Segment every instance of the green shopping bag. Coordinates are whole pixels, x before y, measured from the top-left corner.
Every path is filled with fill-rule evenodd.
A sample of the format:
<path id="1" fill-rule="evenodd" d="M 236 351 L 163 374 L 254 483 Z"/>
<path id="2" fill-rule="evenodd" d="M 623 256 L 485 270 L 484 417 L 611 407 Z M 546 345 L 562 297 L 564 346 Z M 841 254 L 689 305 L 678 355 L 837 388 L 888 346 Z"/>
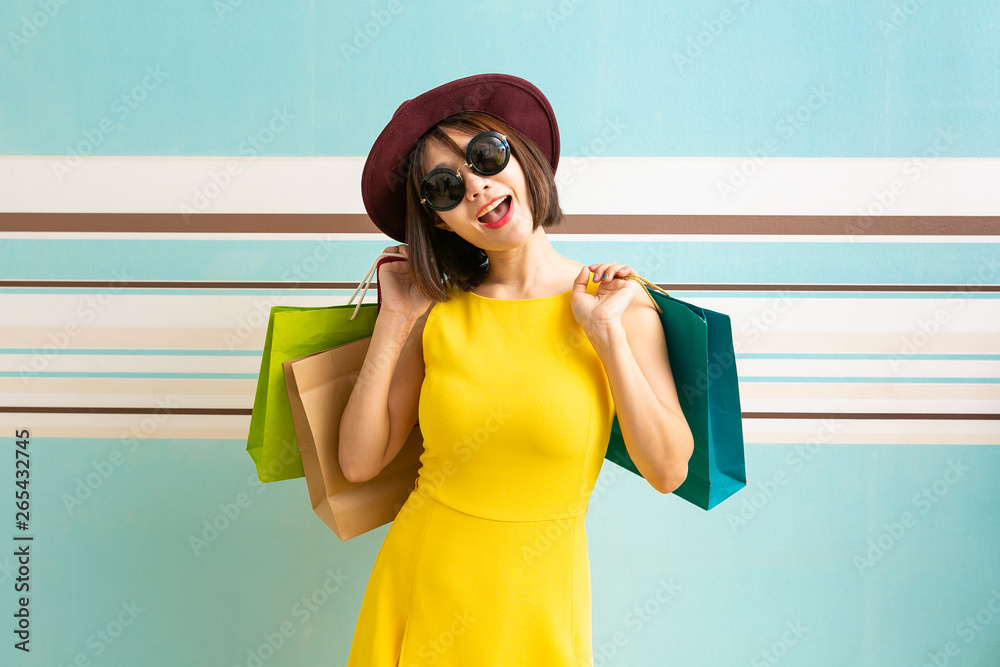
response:
<path id="1" fill-rule="evenodd" d="M 745 461 L 741 411 L 730 317 L 671 297 L 654 284 L 636 276 L 641 283 L 654 288 L 647 290 L 660 311 L 660 318 L 667 344 L 669 360 L 682 409 L 694 439 L 694 448 L 685 482 L 672 493 L 706 510 L 711 509 L 746 485 Z M 606 458 L 641 476 L 624 445 L 617 416 L 613 422 Z"/>
<path id="2" fill-rule="evenodd" d="M 372 335 L 377 313 L 376 304 L 367 304 L 357 309 L 357 315 L 351 320 L 357 306 L 349 305 L 325 307 L 291 307 L 273 306 L 270 312 L 246 449 L 255 463 L 258 477 L 262 483 L 296 478 L 304 476 L 288 398 L 282 362 L 322 351 Z"/>
<path id="3" fill-rule="evenodd" d="M 291 307 L 271 306 L 246 448 L 255 464 L 259 481 L 268 482 L 304 477 L 282 363 L 332 348 L 372 335 L 381 301 L 381 290 L 377 283 L 377 304 L 361 305 L 373 279 L 377 281 L 379 267 L 384 263 L 404 260 L 404 254 L 382 252 L 377 258 L 348 301 L 346 305 L 326 307 Z M 359 293 L 358 304 L 351 305 Z"/>

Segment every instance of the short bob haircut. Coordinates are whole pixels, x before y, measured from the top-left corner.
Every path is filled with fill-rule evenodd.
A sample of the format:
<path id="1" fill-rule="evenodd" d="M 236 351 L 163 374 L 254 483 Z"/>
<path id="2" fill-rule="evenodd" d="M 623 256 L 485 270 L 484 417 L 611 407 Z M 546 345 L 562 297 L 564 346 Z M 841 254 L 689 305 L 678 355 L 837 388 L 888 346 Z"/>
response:
<path id="1" fill-rule="evenodd" d="M 454 232 L 434 227 L 439 220 L 436 213 L 420 203 L 419 188 L 424 177 L 423 156 L 427 142 L 433 141 L 456 154 L 464 162 L 465 152 L 442 131 L 450 129 L 472 135 L 487 131 L 497 131 L 507 136 L 512 156 L 516 158 L 524 171 L 533 217 L 533 229 L 556 226 L 562 219 L 553 171 L 547 159 L 534 143 L 499 119 L 481 112 L 462 112 L 445 119 L 425 133 L 415 144 L 410 156 L 410 166 L 406 189 L 406 240 L 409 247 L 409 273 L 417 288 L 435 303 L 449 301 L 449 290 L 453 288 L 468 291 L 482 283 L 488 274 L 489 265 L 486 253 Z"/>

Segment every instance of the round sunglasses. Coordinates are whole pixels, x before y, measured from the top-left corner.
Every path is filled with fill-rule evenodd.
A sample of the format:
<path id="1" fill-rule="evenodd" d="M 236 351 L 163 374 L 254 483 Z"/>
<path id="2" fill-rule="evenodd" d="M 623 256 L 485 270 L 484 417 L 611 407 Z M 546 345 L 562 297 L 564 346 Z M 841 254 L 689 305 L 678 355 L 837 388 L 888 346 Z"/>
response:
<path id="1" fill-rule="evenodd" d="M 436 211 L 446 211 L 455 208 L 465 196 L 465 184 L 459 172 L 464 167 L 468 167 L 477 174 L 484 176 L 494 175 L 502 171 L 510 160 L 510 147 L 505 135 L 494 131 L 487 131 L 474 136 L 466 147 L 466 162 L 457 169 L 437 168 L 428 173 L 421 182 L 420 189 L 421 203 Z"/>

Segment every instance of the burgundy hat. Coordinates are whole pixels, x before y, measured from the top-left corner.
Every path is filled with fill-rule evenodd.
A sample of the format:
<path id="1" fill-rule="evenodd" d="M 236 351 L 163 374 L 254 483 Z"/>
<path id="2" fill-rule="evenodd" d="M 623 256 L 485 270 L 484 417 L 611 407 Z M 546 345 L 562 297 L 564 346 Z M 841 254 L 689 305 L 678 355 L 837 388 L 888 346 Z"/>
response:
<path id="1" fill-rule="evenodd" d="M 411 152 L 418 139 L 435 125 L 449 116 L 466 111 L 479 111 L 498 118 L 532 141 L 548 159 L 554 172 L 558 166 L 560 146 L 558 129 L 554 113 L 548 101 L 539 89 L 524 79 L 504 74 L 483 74 L 456 80 L 442 85 L 401 104 L 374 143 L 363 169 L 361 186 L 364 205 L 368 214 L 377 227 L 390 237 L 405 243 L 406 229 L 405 212 L 407 179 Z"/>

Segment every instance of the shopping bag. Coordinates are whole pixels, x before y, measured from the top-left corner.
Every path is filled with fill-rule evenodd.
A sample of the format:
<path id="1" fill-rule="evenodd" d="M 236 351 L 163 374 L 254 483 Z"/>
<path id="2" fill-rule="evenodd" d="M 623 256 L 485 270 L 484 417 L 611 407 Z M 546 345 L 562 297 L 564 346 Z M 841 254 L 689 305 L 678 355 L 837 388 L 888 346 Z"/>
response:
<path id="1" fill-rule="evenodd" d="M 295 307 L 271 306 L 253 406 L 246 450 L 254 461 L 259 481 L 268 482 L 304 477 L 281 363 L 315 352 L 324 350 L 371 335 L 381 300 L 380 289 L 377 304 L 362 305 L 364 292 L 356 305 L 349 304 L 363 287 L 366 292 L 380 265 L 388 261 L 401 261 L 404 255 L 396 253 L 381 253 L 346 305 L 323 307 Z"/>
<path id="2" fill-rule="evenodd" d="M 349 319 L 354 306 L 338 306 L 311 308 L 299 307 L 272 307 L 270 315 L 253 408 L 247 446 L 247 450 L 255 464 L 260 482 L 270 482 L 302 477 L 303 473 L 282 367 L 282 362 L 369 336 L 374 327 L 376 305 L 366 305 L 361 308 L 357 318 Z"/>
<path id="3" fill-rule="evenodd" d="M 378 475 L 364 482 L 352 483 L 345 478 L 339 464 L 339 432 L 341 418 L 363 364 L 371 340 L 371 336 L 298 359 L 284 362 L 283 366 L 302 465 L 313 510 L 341 540 L 346 540 L 392 521 L 400 508 L 414 489 L 423 449 L 422 436 L 418 425 L 414 426 L 402 449 Z"/>
<path id="4" fill-rule="evenodd" d="M 635 276 L 646 288 L 659 311 L 668 350 L 668 356 L 680 404 L 694 439 L 694 450 L 690 460 L 686 480 L 672 493 L 706 510 L 711 509 L 746 485 L 744 446 L 738 384 L 730 318 L 726 315 L 696 306 L 670 296 L 654 284 Z M 613 421 L 606 458 L 641 476 L 625 447 L 617 417 Z"/>

